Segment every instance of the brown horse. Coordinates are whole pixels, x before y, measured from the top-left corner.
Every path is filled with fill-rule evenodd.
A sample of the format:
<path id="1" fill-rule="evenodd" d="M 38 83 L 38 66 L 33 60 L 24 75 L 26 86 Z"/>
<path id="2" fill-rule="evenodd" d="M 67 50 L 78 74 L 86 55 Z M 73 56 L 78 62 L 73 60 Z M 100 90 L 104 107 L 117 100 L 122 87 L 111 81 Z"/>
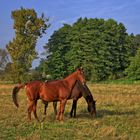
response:
<path id="1" fill-rule="evenodd" d="M 86 84 L 84 85 L 81 84 L 81 82 L 77 81 L 72 91 L 71 96 L 69 99 L 73 99 L 73 102 L 72 107 L 70 113 L 70 117 L 76 117 L 76 113 L 77 103 L 78 99 L 82 97 L 82 95 L 85 99 L 88 105 L 88 111 L 91 115 L 92 116 L 96 116 L 96 101 L 94 101 L 93 97 L 89 89 Z M 54 112 L 56 116 L 57 113 L 57 102 L 53 102 Z M 44 111 L 44 115 L 46 115 L 46 109 L 48 106 L 48 102 L 42 102 L 45 104 Z"/>
<path id="2" fill-rule="evenodd" d="M 37 81 L 24 84 L 21 84 L 15 87 L 14 88 L 12 94 L 13 100 L 15 104 L 17 107 L 19 106 L 17 100 L 17 94 L 20 89 L 26 87 L 26 94 L 28 98 L 29 103 L 28 112 L 28 117 L 30 121 L 31 119 L 31 112 L 33 111 L 36 119 L 39 120 L 36 113 L 36 108 L 38 99 L 40 99 L 43 101 L 52 102 L 56 101 L 60 101 L 60 106 L 57 114 L 56 119 L 61 121 L 62 119 L 63 121 L 63 115 L 65 107 L 67 101 L 71 96 L 72 90 L 74 87 L 76 83 L 76 81 L 79 81 L 84 85 L 86 81 L 85 82 L 85 77 L 84 73 L 82 69 L 77 69 L 77 70 L 65 78 L 61 80 L 46 82 L 41 82 Z"/>

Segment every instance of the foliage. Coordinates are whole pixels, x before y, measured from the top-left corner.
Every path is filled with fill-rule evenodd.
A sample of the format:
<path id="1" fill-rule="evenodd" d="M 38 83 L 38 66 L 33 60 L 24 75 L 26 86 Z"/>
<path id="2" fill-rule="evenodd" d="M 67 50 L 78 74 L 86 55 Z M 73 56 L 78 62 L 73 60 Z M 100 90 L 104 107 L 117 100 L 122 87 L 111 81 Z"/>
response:
<path id="1" fill-rule="evenodd" d="M 9 59 L 7 51 L 4 49 L 0 49 L 0 69 L 4 69 L 6 65 L 9 61 Z"/>
<path id="2" fill-rule="evenodd" d="M 10 62 L 8 63 L 7 63 L 4 69 L 0 70 L 0 80 L 3 81 L 12 81 L 11 67 L 11 62 Z"/>
<path id="3" fill-rule="evenodd" d="M 131 44 L 132 52 L 133 56 L 135 56 L 137 51 L 140 47 L 140 34 L 135 35 L 135 37 L 132 33 L 130 36 Z"/>
<path id="4" fill-rule="evenodd" d="M 131 37 L 126 33 L 126 29 L 122 23 L 117 23 L 115 20 L 111 19 L 106 20 L 94 18 L 96 19 L 79 18 L 73 25 L 64 24 L 63 27 L 53 33 L 45 47 L 44 47 L 49 54 L 50 55 L 46 58 L 47 64 L 46 62 L 46 67 L 48 71 L 55 79 L 63 77 L 74 71 L 77 67 L 82 66 L 85 70 L 86 76 L 88 80 L 92 80 L 97 81 L 109 79 L 115 79 L 123 77 L 125 68 L 129 65 L 129 59 L 127 59 L 135 53 L 132 52 Z"/>
<path id="5" fill-rule="evenodd" d="M 68 33 L 69 35 L 71 28 L 71 26 L 70 25 L 64 24 L 64 26 L 57 31 L 55 32 L 54 33 L 49 40 L 49 43 L 44 46 L 44 47 L 47 51 L 49 53 L 49 57 L 48 55 L 47 58 L 49 61 L 48 60 L 46 64 L 47 74 L 48 72 L 51 76 L 52 74 L 53 79 L 61 78 L 67 75 L 67 72 L 69 63 L 65 57 L 67 56 L 65 54 L 69 51 L 70 43 L 68 36 L 69 37 Z"/>
<path id="6" fill-rule="evenodd" d="M 34 9 L 26 9 L 22 8 L 19 10 L 12 11 L 12 19 L 14 20 L 14 24 L 13 27 L 15 30 L 15 38 L 11 41 L 10 41 L 6 47 L 11 57 L 12 63 L 11 67 L 12 69 L 12 74 L 14 78 L 13 80 L 20 82 L 24 80 L 25 77 L 26 79 L 27 72 L 28 72 L 32 65 L 32 61 L 37 57 L 37 53 L 35 49 L 38 37 L 42 37 L 42 34 L 44 34 L 49 25 L 47 25 L 48 19 L 44 17 L 44 14 L 40 17 L 37 16 L 37 14 Z"/>
<path id="7" fill-rule="evenodd" d="M 135 36 L 133 35 L 131 35 L 131 39 L 132 43 L 131 42 L 132 46 L 132 51 L 133 57 L 130 57 L 130 64 L 125 71 L 126 74 L 128 79 L 136 80 L 140 80 L 140 34 L 139 34 Z"/>
<path id="8" fill-rule="evenodd" d="M 49 80 L 51 80 L 51 77 L 48 73 L 48 68 L 46 67 L 47 65 L 47 61 L 43 59 L 41 59 L 40 64 L 40 66 L 35 68 L 35 71 L 40 74 L 40 79 L 44 81 Z"/>
<path id="9" fill-rule="evenodd" d="M 137 53 L 133 58 L 132 56 L 130 60 L 131 60 L 129 67 L 124 71 L 127 73 L 127 77 L 132 79 L 135 80 L 140 80 L 140 47 L 137 51 Z"/>

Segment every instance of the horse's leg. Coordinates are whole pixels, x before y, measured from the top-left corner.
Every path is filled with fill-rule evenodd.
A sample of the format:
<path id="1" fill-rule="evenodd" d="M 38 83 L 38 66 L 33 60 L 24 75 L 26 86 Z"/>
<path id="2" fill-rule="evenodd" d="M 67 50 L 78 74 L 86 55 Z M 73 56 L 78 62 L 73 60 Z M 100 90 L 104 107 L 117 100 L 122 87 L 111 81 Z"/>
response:
<path id="1" fill-rule="evenodd" d="M 65 98 L 63 101 L 62 99 L 60 106 L 61 104 L 60 108 L 60 112 L 59 121 L 63 121 L 64 119 L 64 113 L 65 107 L 67 100 Z"/>
<path id="2" fill-rule="evenodd" d="M 61 104 L 62 104 L 60 100 L 60 103 L 58 111 L 56 117 L 57 120 L 59 120 L 60 115 L 61 111 L 60 113 L 61 109 Z"/>
<path id="3" fill-rule="evenodd" d="M 28 110 L 28 118 L 30 122 L 31 120 L 31 113 L 33 109 L 34 101 L 29 100 L 29 101 L 28 105 L 29 103 Z"/>
<path id="4" fill-rule="evenodd" d="M 70 117 L 77 117 L 76 116 L 76 112 L 77 104 L 77 100 L 73 100 L 72 108 L 71 109 L 70 113 Z M 74 116 L 73 115 L 73 110 L 74 112 Z"/>
<path id="5" fill-rule="evenodd" d="M 77 105 L 77 100 L 74 100 L 74 117 L 76 117 L 76 113 Z"/>
<path id="6" fill-rule="evenodd" d="M 73 102 L 72 107 L 70 113 L 70 117 L 74 117 L 73 116 L 74 104 L 74 99 Z"/>
<path id="7" fill-rule="evenodd" d="M 45 106 L 44 107 L 44 115 L 46 115 L 46 111 L 48 106 L 48 102 L 46 101 L 47 102 L 43 102 Z"/>
<path id="8" fill-rule="evenodd" d="M 55 116 L 57 115 L 57 102 L 53 102 L 53 105 Z"/>
<path id="9" fill-rule="evenodd" d="M 37 116 L 36 110 L 37 106 L 37 101 L 38 100 L 34 101 L 33 109 L 34 115 L 35 118 L 39 121 L 38 117 Z"/>

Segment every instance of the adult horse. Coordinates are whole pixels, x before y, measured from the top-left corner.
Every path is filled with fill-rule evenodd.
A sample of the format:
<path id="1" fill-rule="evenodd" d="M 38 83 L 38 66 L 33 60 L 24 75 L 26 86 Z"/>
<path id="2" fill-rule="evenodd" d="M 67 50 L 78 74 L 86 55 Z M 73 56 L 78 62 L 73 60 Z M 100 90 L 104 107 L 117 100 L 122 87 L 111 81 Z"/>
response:
<path id="1" fill-rule="evenodd" d="M 26 94 L 28 98 L 29 103 L 28 112 L 28 119 L 31 120 L 31 113 L 33 110 L 35 118 L 39 121 L 39 120 L 36 113 L 36 108 L 38 99 L 40 99 L 43 101 L 52 102 L 56 101 L 60 101 L 60 104 L 59 109 L 57 114 L 56 119 L 60 121 L 63 120 L 63 116 L 65 108 L 66 103 L 67 101 L 71 96 L 72 90 L 74 87 L 77 81 L 80 81 L 83 85 L 86 83 L 85 76 L 83 70 L 79 68 L 74 72 L 65 78 L 60 80 L 47 82 L 38 82 L 36 83 L 32 82 L 24 84 L 20 84 L 20 85 L 14 87 L 12 94 L 13 100 L 16 106 L 18 107 L 17 96 L 18 91 L 22 88 L 26 87 Z M 36 86 L 32 86 L 32 84 L 34 85 Z M 30 87 L 32 87 L 31 89 L 30 91 Z"/>
<path id="2" fill-rule="evenodd" d="M 70 117 L 76 117 L 76 113 L 77 103 L 78 99 L 82 97 L 82 95 L 85 99 L 88 105 L 88 111 L 91 115 L 92 116 L 96 116 L 96 101 L 94 101 L 93 97 L 89 89 L 86 84 L 84 85 L 81 84 L 81 82 L 77 81 L 72 91 L 71 95 L 69 99 L 73 99 L 73 102 L 72 107 L 70 113 Z M 57 102 L 53 102 L 53 106 L 55 115 L 57 114 Z M 45 104 L 44 111 L 44 115 L 46 115 L 46 110 L 48 106 L 48 102 L 42 102 Z"/>

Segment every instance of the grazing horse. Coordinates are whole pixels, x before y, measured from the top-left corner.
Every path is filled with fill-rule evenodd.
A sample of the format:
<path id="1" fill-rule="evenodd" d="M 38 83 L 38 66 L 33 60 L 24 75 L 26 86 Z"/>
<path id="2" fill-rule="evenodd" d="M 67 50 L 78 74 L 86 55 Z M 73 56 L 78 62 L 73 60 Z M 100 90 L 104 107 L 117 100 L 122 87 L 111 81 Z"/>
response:
<path id="1" fill-rule="evenodd" d="M 13 100 L 15 104 L 17 107 L 19 106 L 17 100 L 17 94 L 20 89 L 25 87 L 26 89 L 26 94 L 28 98 L 29 103 L 28 112 L 28 119 L 31 120 L 31 113 L 33 110 L 35 118 L 39 121 L 39 120 L 36 113 L 37 102 L 39 98 L 40 99 L 43 101 L 51 102 L 60 101 L 60 104 L 59 109 L 57 114 L 56 119 L 60 121 L 63 120 L 63 116 L 67 100 L 71 97 L 72 90 L 74 87 L 77 81 L 80 81 L 83 85 L 86 83 L 85 76 L 83 70 L 79 68 L 74 72 L 65 78 L 60 80 L 47 82 L 32 82 L 24 84 L 20 84 L 20 85 L 14 87 L 12 94 Z M 32 84 L 34 85 L 36 86 L 32 86 Z"/>
<path id="2" fill-rule="evenodd" d="M 82 95 L 85 99 L 88 105 L 88 112 L 92 115 L 90 116 L 94 116 L 95 118 L 96 114 L 96 101 L 94 101 L 93 97 L 89 89 L 86 84 L 84 85 L 81 84 L 81 82 L 77 81 L 72 91 L 71 95 L 69 99 L 73 99 L 73 102 L 72 107 L 70 113 L 70 117 L 76 117 L 76 113 L 77 103 L 78 99 L 82 97 Z M 53 102 L 53 106 L 55 115 L 57 114 L 57 102 Z M 46 115 L 46 109 L 48 106 L 48 102 L 42 102 L 45 104 L 44 111 L 44 115 Z"/>

